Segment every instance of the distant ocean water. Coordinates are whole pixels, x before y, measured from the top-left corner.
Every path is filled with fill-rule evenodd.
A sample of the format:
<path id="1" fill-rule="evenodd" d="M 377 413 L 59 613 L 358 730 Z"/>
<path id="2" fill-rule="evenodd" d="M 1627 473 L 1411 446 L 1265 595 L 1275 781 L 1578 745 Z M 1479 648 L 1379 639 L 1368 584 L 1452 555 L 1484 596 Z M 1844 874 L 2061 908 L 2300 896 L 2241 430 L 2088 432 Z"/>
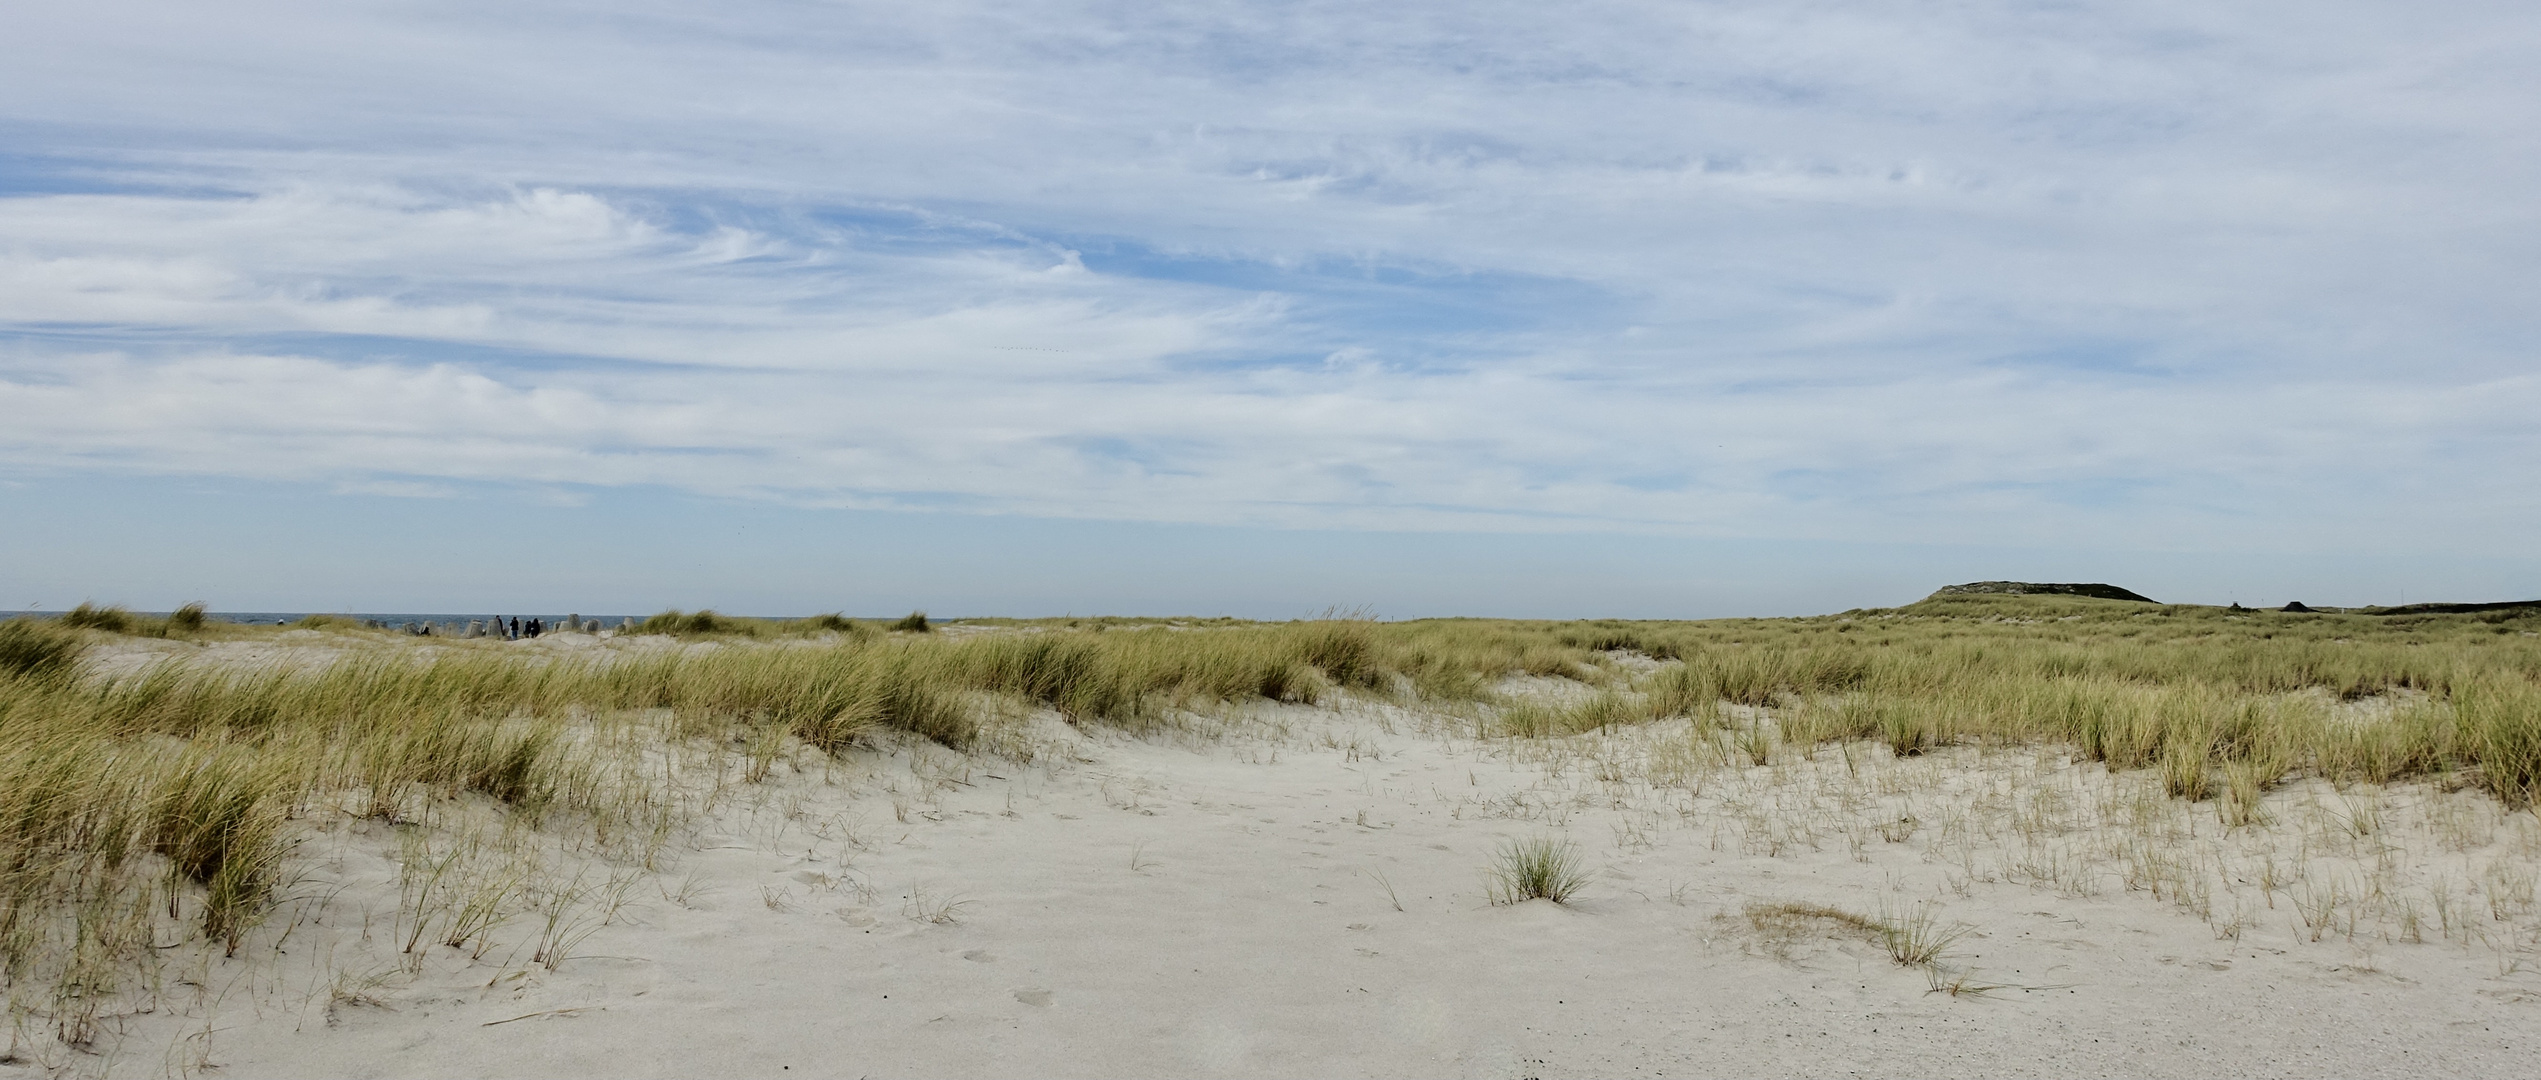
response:
<path id="1" fill-rule="evenodd" d="M 644 616 L 575 613 L 548 614 L 509 612 L 499 614 L 320 612 L 206 612 L 206 620 L 240 624 L 273 625 L 295 622 L 312 614 L 323 614 L 369 622 L 377 622 L 393 629 L 409 625 L 432 626 L 436 635 L 464 629 L 471 621 L 518 618 L 525 623 L 534 617 L 552 629 L 577 614 L 586 621 L 596 621 L 603 629 L 614 629 L 630 618 L 640 623 Z M 59 616 L 67 612 L 30 610 L 19 613 L 41 617 Z M 137 612 L 141 615 L 165 616 L 168 612 Z"/>
<path id="2" fill-rule="evenodd" d="M 235 623 L 271 625 L 294 622 L 311 614 L 327 614 L 364 621 L 376 621 L 394 629 L 410 624 L 435 626 L 438 633 L 442 627 L 464 628 L 470 621 L 482 621 L 519 619 L 525 624 L 533 617 L 552 629 L 576 614 L 585 621 L 597 621 L 603 629 L 614 629 L 630 618 L 640 624 L 645 616 L 603 615 L 576 613 L 545 614 L 531 613 L 477 614 L 422 613 L 375 613 L 341 612 L 322 613 L 244 612 L 235 613 L 207 612 L 206 619 Z"/>

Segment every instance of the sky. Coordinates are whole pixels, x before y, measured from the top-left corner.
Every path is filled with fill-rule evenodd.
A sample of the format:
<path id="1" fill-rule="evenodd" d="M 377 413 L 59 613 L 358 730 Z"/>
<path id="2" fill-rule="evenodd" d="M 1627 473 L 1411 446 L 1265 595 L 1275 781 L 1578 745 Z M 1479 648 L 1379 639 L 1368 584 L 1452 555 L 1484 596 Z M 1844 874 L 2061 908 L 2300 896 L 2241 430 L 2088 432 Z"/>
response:
<path id="1" fill-rule="evenodd" d="M 2541 598 L 2541 199 L 2541 8 L 2527 3 L 1818 2 L 934 3 L 18 2 L 0 11 L 0 608 L 207 601 L 217 610 L 580 610 L 1008 614 L 1706 616 L 1799 614 L 1906 602 L 1956 580 L 2111 581 L 2167 601 L 2342 604 Z"/>

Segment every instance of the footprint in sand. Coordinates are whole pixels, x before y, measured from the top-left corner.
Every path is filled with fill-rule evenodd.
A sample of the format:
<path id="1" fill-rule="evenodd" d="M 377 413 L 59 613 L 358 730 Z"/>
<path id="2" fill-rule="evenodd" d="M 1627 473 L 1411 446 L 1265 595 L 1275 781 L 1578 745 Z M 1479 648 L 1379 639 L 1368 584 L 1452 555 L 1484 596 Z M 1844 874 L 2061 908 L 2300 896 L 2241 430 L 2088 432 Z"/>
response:
<path id="1" fill-rule="evenodd" d="M 1025 1004 L 1040 1007 L 1049 1007 L 1055 997 L 1051 990 L 1034 988 L 1014 991 L 1015 999 Z"/>
<path id="2" fill-rule="evenodd" d="M 975 962 L 986 963 L 997 959 L 985 949 L 972 949 L 961 954 L 963 959 Z"/>

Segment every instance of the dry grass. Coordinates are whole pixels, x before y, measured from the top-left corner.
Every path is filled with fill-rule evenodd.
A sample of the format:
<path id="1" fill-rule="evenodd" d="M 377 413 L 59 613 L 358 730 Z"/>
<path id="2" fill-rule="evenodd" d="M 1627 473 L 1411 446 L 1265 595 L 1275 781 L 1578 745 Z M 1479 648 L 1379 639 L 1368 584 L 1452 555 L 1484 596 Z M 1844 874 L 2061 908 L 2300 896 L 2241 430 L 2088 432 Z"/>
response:
<path id="1" fill-rule="evenodd" d="M 1469 719 L 1473 733 L 1560 759 L 1575 742 L 1638 740 L 1631 764 L 1596 763 L 1595 775 L 1717 798 L 1740 843 L 1770 854 L 1817 843 L 1929 843 L 1979 874 L 2081 893 L 2115 881 L 2191 910 L 2228 932 L 2252 906 L 2291 908 L 2313 933 L 2469 940 L 2530 916 L 2531 871 L 2497 862 L 2420 878 L 2382 854 L 2335 873 L 2316 865 L 2322 850 L 2389 850 L 2391 834 L 2470 837 L 2541 798 L 2541 620 L 2523 612 L 2429 616 L 2289 615 L 2063 598 L 1969 596 L 1813 619 L 1654 623 L 1091 620 L 970 624 L 958 635 L 913 616 L 890 632 L 836 616 L 782 622 L 666 612 L 641 630 L 685 641 L 571 654 L 488 641 L 420 645 L 335 619 L 318 627 L 332 653 L 322 662 L 250 668 L 178 656 L 110 673 L 83 658 L 109 637 L 269 638 L 286 630 L 206 625 L 198 607 L 159 619 L 89 606 L 59 622 L 0 621 L 0 973 L 13 1001 L 41 1001 L 64 1042 L 93 1040 L 100 1008 L 174 935 L 235 951 L 272 908 L 302 837 L 331 818 L 413 823 L 487 815 L 581 843 L 640 873 L 695 806 L 676 794 L 684 770 L 744 784 L 765 780 L 800 753 L 835 757 L 891 732 L 962 751 L 995 744 L 1005 702 L 1049 708 L 1070 722 L 1153 732 L 1230 702 L 1326 702 L 1343 693 L 1410 702 Z M 401 932 L 465 951 L 534 922 L 539 960 L 564 957 L 626 888 L 545 881 L 540 858 L 517 848 L 416 850 Z M 1965 822 L 1878 788 L 1963 748 L 2026 748 L 2110 778 L 2099 788 L 2039 764 L 2051 784 L 2000 796 L 2017 855 L 1982 866 Z M 1566 900 L 1584 880 L 1574 848 L 1546 839 L 1504 850 L 1494 870 L 1494 898 Z M 1749 919 L 1872 934 L 1902 963 L 1931 965 L 1951 934 L 1915 917 L 1874 919 L 1786 905 Z M 2413 801 L 2405 818 L 2371 792 L 2416 778 L 2484 792 L 2484 811 Z M 2246 847 L 2199 864 L 2180 852 L 2194 812 Z M 1841 752 L 1842 813 L 1796 795 L 1826 783 L 1826 747 Z M 1501 691 L 1515 675 L 1570 680 L 1574 692 L 1550 698 Z M 2335 806 L 2285 796 L 2325 781 L 2347 789 Z M 959 904 L 917 902 L 913 911 L 951 918 Z M 1550 815 L 1555 807 L 1512 805 L 1509 816 Z"/>
<path id="2" fill-rule="evenodd" d="M 1149 728 L 1173 709 L 1260 697 L 1312 701 L 1348 684 L 1366 688 L 1381 675 L 1367 624 L 1256 626 L 1197 636 L 1156 628 L 1120 632 L 1012 634 L 965 640 L 825 628 L 826 642 L 603 651 L 586 657 L 473 642 L 425 648 L 339 620 L 319 626 L 333 652 L 323 661 L 248 667 L 175 655 L 140 667 L 91 672 L 81 658 L 102 636 L 154 629 L 93 612 L 76 620 L 0 622 L 0 973 L 12 1000 L 101 1001 L 112 998 L 122 971 L 151 959 L 152 942 L 189 933 L 234 952 L 270 909 L 306 824 L 336 815 L 425 824 L 483 805 L 512 822 L 571 835 L 644 868 L 676 827 L 675 776 L 689 759 L 748 784 L 766 779 L 797 747 L 831 756 L 892 731 L 958 750 L 976 747 L 998 716 L 983 700 L 1019 700 L 1053 708 L 1072 721 Z M 537 865 L 462 872 L 484 860 L 456 849 L 409 858 L 407 866 L 442 870 L 407 881 L 408 944 L 484 949 L 508 918 L 543 909 L 549 945 L 570 949 L 571 904 L 540 893 Z M 655 630 L 712 639 L 791 635 L 706 613 L 659 618 Z M 61 1027 L 74 1043 L 91 1037 L 84 1019 Z"/>
<path id="3" fill-rule="evenodd" d="M 1848 937 L 1879 944 L 1897 965 L 1912 967 L 1932 967 L 1946 955 L 1949 948 L 1972 931 L 1966 926 L 1943 926 L 1930 906 L 1919 905 L 1906 915 L 1887 914 L 1874 918 L 1829 905 L 1803 902 L 1768 902 L 1747 905 L 1742 912 L 1749 928 L 1774 956 L 1789 957 L 1800 942 L 1813 937 Z"/>
<path id="4" fill-rule="evenodd" d="M 1753 764 L 1767 764 L 1775 743 L 1881 742 L 1899 757 L 1965 742 L 2068 745 L 2115 770 L 2160 768 L 2170 793 L 2196 802 L 2222 797 L 2227 814 L 2246 824 L 2262 792 L 2297 774 L 2373 783 L 2449 773 L 2483 786 L 2511 808 L 2528 805 L 2541 794 L 2541 621 L 2531 612 L 2420 616 L 2313 615 L 2175 607 L 2075 598 L 1953 596 L 1898 609 L 1807 619 L 1645 624 L 1410 624 L 1388 630 L 1396 655 L 1439 656 L 1455 649 L 1464 663 L 1513 672 L 1568 668 L 1606 691 L 1569 704 L 1519 703 L 1486 719 L 1484 733 L 1524 737 L 1560 736 L 1681 716 L 1729 724 L 1724 705 L 1766 710 L 1775 723 L 1743 725 L 1736 749 Z M 1587 646 L 1614 646 L 1673 661 L 1638 679 Z"/>
<path id="5" fill-rule="evenodd" d="M 1878 921 L 1831 905 L 1802 902 L 1762 902 L 1746 905 L 1742 914 L 1750 930 L 1773 956 L 1788 958 L 1799 943 L 1814 937 L 1841 936 L 1870 941 L 1878 941 L 1884 928 Z"/>

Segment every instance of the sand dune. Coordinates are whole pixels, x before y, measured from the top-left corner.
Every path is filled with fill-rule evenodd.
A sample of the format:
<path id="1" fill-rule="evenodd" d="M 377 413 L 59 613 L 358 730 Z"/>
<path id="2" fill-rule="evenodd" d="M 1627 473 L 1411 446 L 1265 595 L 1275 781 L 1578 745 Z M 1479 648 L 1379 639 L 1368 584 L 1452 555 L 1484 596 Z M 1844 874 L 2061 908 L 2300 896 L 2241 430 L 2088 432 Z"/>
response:
<path id="1" fill-rule="evenodd" d="M 906 743 L 833 760 L 805 752 L 760 785 L 734 785 L 651 874 L 614 867 L 624 904 L 575 946 L 554 970 L 530 959 L 544 931 L 534 913 L 503 924 L 469 950 L 427 944 L 411 966 L 399 954 L 400 862 L 435 857 L 423 830 L 347 820 L 302 847 L 303 870 L 266 931 L 281 952 L 170 973 L 162 1009 L 118 1018 L 109 1056 L 19 1057 L 0 1076 L 66 1071 L 155 1076 L 212 1066 L 231 1076 L 852 1076 L 2531 1075 L 2541 1072 L 2541 1001 L 2529 911 L 2461 915 L 2478 926 L 2452 937 L 2373 922 L 2315 933 L 2294 891 L 2251 884 L 2259 858 L 2310 858 L 2313 878 L 2335 881 L 2340 857 L 2401 883 L 2531 863 L 2541 826 L 2476 794 L 2395 788 L 2378 807 L 2390 844 L 2341 853 L 2326 841 L 2339 794 L 2299 784 L 2270 796 L 2279 828 L 2223 835 L 2206 807 L 2137 796 L 2139 783 L 2041 751 L 1845 761 L 1837 751 L 1685 779 L 1667 772 L 1675 726 L 1549 743 L 1477 743 L 1389 705 L 1251 706 L 1202 723 L 1216 730 L 1142 740 L 1031 718 L 1034 765 Z M 1484 872 L 1506 839 L 1567 837 L 1595 875 L 1572 903 L 1490 904 Z M 1832 921 L 1751 919 L 1750 907 L 1789 901 L 1965 930 L 1936 968 L 1903 967 L 1873 938 Z M 2129 884 L 2124 835 L 2214 863 L 2205 905 Z M 603 881 L 614 868 L 557 847 L 547 873 Z"/>

